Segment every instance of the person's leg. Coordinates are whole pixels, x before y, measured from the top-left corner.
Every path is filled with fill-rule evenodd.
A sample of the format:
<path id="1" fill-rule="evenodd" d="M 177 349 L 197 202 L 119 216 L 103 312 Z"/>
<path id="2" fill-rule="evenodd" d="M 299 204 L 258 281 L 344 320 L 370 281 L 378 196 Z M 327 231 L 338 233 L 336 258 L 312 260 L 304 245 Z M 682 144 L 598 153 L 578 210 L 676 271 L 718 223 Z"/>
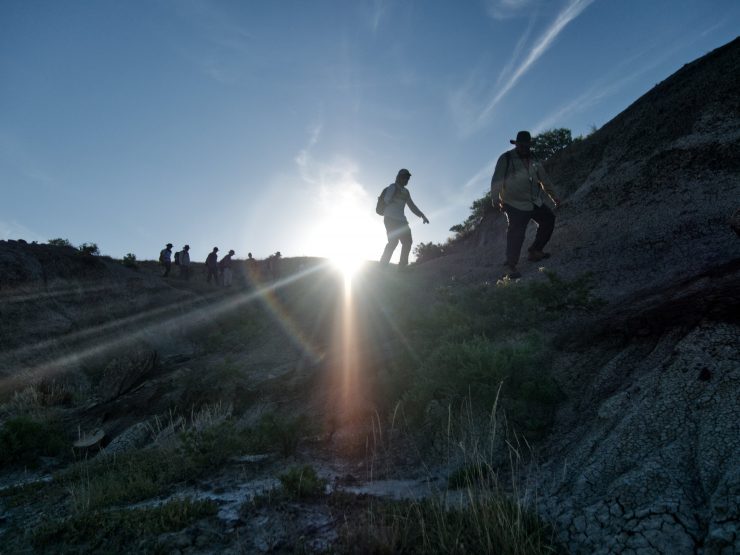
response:
<path id="1" fill-rule="evenodd" d="M 504 210 L 508 220 L 507 236 L 506 264 L 512 268 L 516 267 L 518 263 L 522 246 L 525 236 L 526 228 L 532 213 L 528 211 L 519 210 L 508 205 L 504 205 Z"/>
<path id="2" fill-rule="evenodd" d="M 165 269 L 163 276 L 163 277 L 167 277 L 169 274 L 171 266 L 171 263 L 167 262 L 164 263 Z"/>
<path id="3" fill-rule="evenodd" d="M 381 257 L 380 262 L 383 266 L 389 264 L 392 255 L 400 240 L 397 231 L 399 222 L 388 218 L 384 218 L 384 223 L 387 234 L 387 243 Z"/>
<path id="4" fill-rule="evenodd" d="M 411 231 L 408 225 L 405 225 L 403 229 L 401 229 L 399 233 L 399 237 L 402 247 L 399 263 L 399 267 L 404 267 L 408 266 L 408 262 L 409 256 L 411 250 L 412 242 L 412 236 Z"/>
<path id="5" fill-rule="evenodd" d="M 549 241 L 553 232 L 555 219 L 555 215 L 549 207 L 544 205 L 539 207 L 535 207 L 531 217 L 538 225 L 536 236 L 534 241 L 529 248 L 529 252 L 536 252 L 541 253 L 544 248 Z"/>

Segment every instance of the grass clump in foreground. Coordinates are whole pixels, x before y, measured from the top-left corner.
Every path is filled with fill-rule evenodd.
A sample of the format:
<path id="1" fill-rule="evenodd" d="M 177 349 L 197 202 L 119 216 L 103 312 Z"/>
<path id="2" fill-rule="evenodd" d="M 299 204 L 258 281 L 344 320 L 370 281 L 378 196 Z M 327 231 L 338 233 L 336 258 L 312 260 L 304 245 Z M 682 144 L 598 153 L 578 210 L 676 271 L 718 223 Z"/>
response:
<path id="1" fill-rule="evenodd" d="M 363 515 L 347 520 L 341 531 L 340 545 L 345 552 L 355 552 L 357 546 L 362 546 L 363 552 L 379 553 L 474 554 L 526 555 L 559 553 L 551 529 L 532 513 L 525 510 L 518 504 L 489 492 L 482 491 L 474 494 L 462 495 L 453 501 L 449 498 L 431 498 L 418 501 L 388 501 L 373 499 L 368 501 Z"/>
<path id="2" fill-rule="evenodd" d="M 323 494 L 327 483 L 325 479 L 320 478 L 313 467 L 309 465 L 303 465 L 305 466 L 292 468 L 285 473 L 279 476 L 283 492 L 292 498 L 303 498 L 316 497 Z"/>
<path id="3" fill-rule="evenodd" d="M 392 396 L 402 401 L 405 413 L 413 425 L 434 424 L 436 407 L 457 407 L 469 401 L 482 415 L 489 411 L 495 399 L 500 398 L 500 405 L 518 429 L 540 436 L 548 430 L 562 394 L 549 370 L 556 351 L 548 327 L 559 319 L 575 313 L 590 312 L 602 305 L 592 294 L 591 276 L 586 275 L 571 281 L 562 280 L 553 273 L 545 272 L 545 279 L 523 282 L 501 281 L 494 285 L 486 285 L 439 289 L 436 302 L 426 310 L 413 312 L 399 328 L 414 330 L 409 336 L 409 342 L 416 356 L 401 363 L 391 379 Z"/>
<path id="4" fill-rule="evenodd" d="M 181 530 L 199 519 L 215 515 L 217 511 L 217 504 L 212 501 L 192 501 L 188 499 L 170 501 L 157 507 L 149 508 L 109 511 L 88 511 L 64 520 L 44 523 L 33 534 L 32 543 L 35 548 L 41 550 L 88 552 L 124 552 L 134 550 L 141 551 L 141 541 L 150 542 L 145 551 L 156 548 L 156 540 L 148 539 L 159 534 Z"/>
<path id="5" fill-rule="evenodd" d="M 72 508 L 75 512 L 95 510 L 120 504 L 141 501 L 168 492 L 176 483 L 199 478 L 225 465 L 231 457 L 247 452 L 267 449 L 294 452 L 302 426 L 298 424 L 299 420 L 283 420 L 273 415 L 268 416 L 253 429 L 240 429 L 225 415 L 210 416 L 214 420 L 204 422 L 207 418 L 195 418 L 192 427 L 180 433 L 178 446 L 145 449 L 82 461 L 56 474 L 54 478 L 56 483 L 65 487 L 70 494 Z"/>

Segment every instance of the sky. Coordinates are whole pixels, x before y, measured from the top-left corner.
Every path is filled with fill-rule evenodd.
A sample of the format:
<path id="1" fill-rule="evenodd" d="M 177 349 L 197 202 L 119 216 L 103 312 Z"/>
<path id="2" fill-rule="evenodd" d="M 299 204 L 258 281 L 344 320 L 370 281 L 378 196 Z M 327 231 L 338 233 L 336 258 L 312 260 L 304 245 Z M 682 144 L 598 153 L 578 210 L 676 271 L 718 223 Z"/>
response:
<path id="1" fill-rule="evenodd" d="M 374 211 L 376 197 L 402 167 L 411 170 L 411 198 L 430 220 L 428 226 L 406 209 L 415 242 L 445 242 L 450 227 L 465 220 L 472 202 L 487 192 L 494 163 L 520 128 L 536 133 L 565 126 L 577 137 L 600 127 L 685 64 L 734 39 L 740 28 L 739 0 L 272 0 L 0 0 L 0 238 L 43 242 L 63 237 L 75 244 L 96 243 L 102 253 L 118 258 L 132 252 L 139 259 L 156 259 L 165 242 L 191 246 L 191 259 L 202 261 L 214 246 L 263 259 L 268 255 L 379 258 L 386 240 L 382 220 Z"/>

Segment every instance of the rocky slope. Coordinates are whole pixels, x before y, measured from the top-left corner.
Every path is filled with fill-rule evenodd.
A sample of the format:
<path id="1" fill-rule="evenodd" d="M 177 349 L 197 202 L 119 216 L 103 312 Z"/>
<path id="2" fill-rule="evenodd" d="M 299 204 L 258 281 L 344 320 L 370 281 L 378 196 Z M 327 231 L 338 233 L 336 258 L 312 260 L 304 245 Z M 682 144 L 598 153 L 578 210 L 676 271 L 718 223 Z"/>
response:
<path id="1" fill-rule="evenodd" d="M 582 322 L 564 338 L 563 352 L 556 364 L 558 381 L 568 396 L 539 467 L 541 509 L 557 523 L 565 542 L 574 553 L 740 553 L 740 276 L 740 241 L 729 224 L 740 203 L 740 38 L 731 43 L 682 68 L 588 138 L 569 147 L 548 162 L 548 170 L 565 200 L 549 247 L 554 257 L 540 264 L 522 263 L 525 279 L 535 279 L 540 265 L 565 277 L 593 273 L 598 294 L 610 303 L 597 321 Z M 469 239 L 453 247 L 451 257 L 427 264 L 424 273 L 443 272 L 460 280 L 496 279 L 504 258 L 505 220 L 490 212 Z"/>

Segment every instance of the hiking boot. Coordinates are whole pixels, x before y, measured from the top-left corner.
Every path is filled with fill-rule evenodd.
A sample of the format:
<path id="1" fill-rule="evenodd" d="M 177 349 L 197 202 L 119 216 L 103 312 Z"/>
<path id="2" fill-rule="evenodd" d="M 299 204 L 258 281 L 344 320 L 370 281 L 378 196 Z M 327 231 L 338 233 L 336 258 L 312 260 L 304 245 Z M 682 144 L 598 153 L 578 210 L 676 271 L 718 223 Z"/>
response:
<path id="1" fill-rule="evenodd" d="M 544 259 L 550 258 L 551 254 L 536 250 L 529 250 L 528 261 L 536 262 L 540 261 Z"/>
<path id="2" fill-rule="evenodd" d="M 521 278 L 521 274 L 517 269 L 515 265 L 509 265 L 507 264 L 508 271 L 506 273 L 503 277 L 507 278 L 511 280 Z"/>

